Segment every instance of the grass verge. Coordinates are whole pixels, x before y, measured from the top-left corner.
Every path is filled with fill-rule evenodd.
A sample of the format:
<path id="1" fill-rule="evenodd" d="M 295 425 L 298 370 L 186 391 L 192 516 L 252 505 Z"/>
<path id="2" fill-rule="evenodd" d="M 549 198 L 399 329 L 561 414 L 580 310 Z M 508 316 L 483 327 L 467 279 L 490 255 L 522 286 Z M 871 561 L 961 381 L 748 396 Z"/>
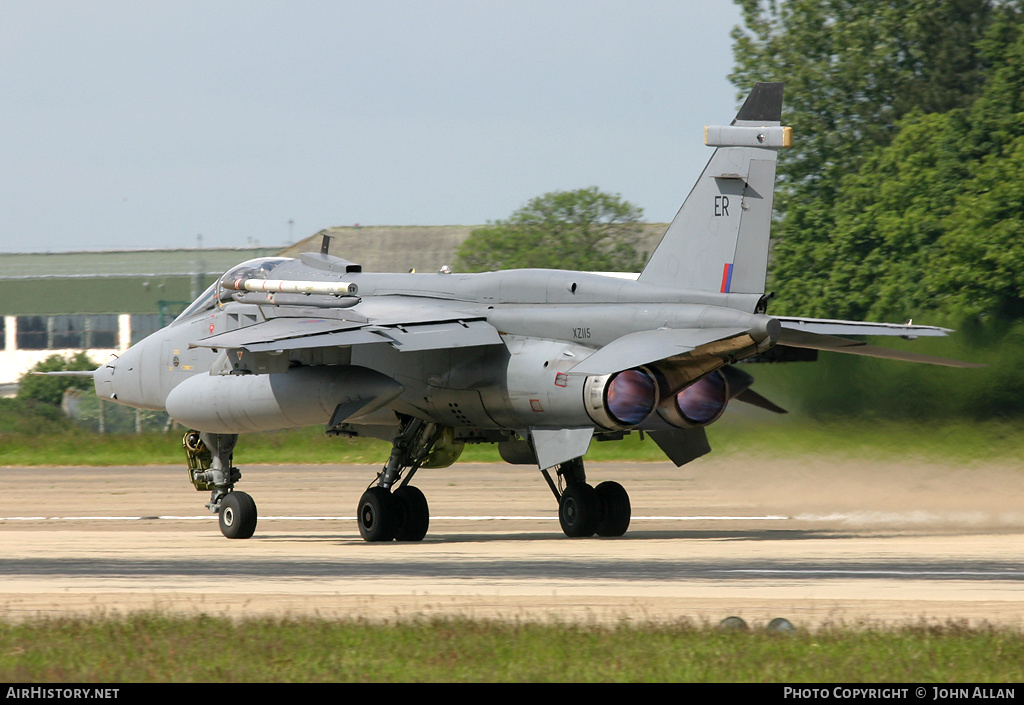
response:
<path id="1" fill-rule="evenodd" d="M 0 680 L 15 682 L 433 682 L 677 682 L 844 683 L 867 682 L 926 683 L 1015 683 L 1024 679 L 1024 634 L 995 628 L 921 624 L 892 629 L 853 628 L 779 634 L 762 631 L 727 631 L 688 622 L 659 625 L 626 625 L 612 626 L 487 622 L 453 618 L 388 623 L 277 618 L 243 620 L 141 614 L 122 618 L 64 618 L 0 624 Z"/>
<path id="2" fill-rule="evenodd" d="M 752 422 L 745 419 L 724 419 L 707 430 L 715 455 L 755 454 L 762 457 L 779 457 L 816 455 L 834 458 L 928 460 L 967 465 L 1004 459 L 1015 464 L 1024 456 L 1024 435 L 1013 423 L 953 421 L 927 424 L 859 419 L 841 423 L 828 423 L 796 418 L 768 423 Z M 47 427 L 42 433 L 0 430 L 0 466 L 86 465 L 91 466 L 185 464 L 178 431 L 167 434 L 157 433 L 102 435 L 67 426 Z M 327 438 L 319 427 L 283 431 L 242 435 L 234 456 L 237 464 L 299 464 L 354 463 L 381 464 L 388 458 L 389 444 L 372 439 Z M 634 433 L 617 442 L 593 442 L 586 458 L 593 461 L 668 462 L 651 438 Z M 494 444 L 468 445 L 460 460 L 464 462 L 502 462 Z"/>

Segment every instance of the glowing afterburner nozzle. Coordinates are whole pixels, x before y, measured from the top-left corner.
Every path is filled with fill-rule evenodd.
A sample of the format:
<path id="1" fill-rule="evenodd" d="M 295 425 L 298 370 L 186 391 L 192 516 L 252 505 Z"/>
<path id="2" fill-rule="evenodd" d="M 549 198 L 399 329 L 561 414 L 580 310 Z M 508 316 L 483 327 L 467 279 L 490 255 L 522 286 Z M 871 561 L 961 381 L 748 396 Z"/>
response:
<path id="1" fill-rule="evenodd" d="M 724 410 L 728 401 L 728 387 L 725 379 L 721 373 L 717 371 L 705 376 L 676 394 L 675 401 L 676 407 L 680 414 L 689 422 L 697 426 L 709 424 L 718 418 Z"/>
<path id="2" fill-rule="evenodd" d="M 605 395 L 605 405 L 612 418 L 619 423 L 626 426 L 633 426 L 643 421 L 653 411 L 657 401 L 657 386 L 651 375 L 641 369 L 631 369 L 617 373 L 608 382 Z"/>

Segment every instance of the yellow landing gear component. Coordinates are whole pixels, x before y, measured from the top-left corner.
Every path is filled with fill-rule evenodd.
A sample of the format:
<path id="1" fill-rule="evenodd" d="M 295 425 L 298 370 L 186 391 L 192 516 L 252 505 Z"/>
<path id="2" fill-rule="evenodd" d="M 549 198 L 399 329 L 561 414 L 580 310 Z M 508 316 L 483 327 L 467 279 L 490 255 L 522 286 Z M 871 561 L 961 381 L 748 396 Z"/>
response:
<path id="1" fill-rule="evenodd" d="M 196 479 L 196 474 L 209 469 L 212 461 L 212 455 L 202 440 L 199 431 L 190 430 L 183 435 L 182 444 L 187 456 L 189 480 L 195 487 L 197 491 L 209 491 L 215 488 L 205 480 Z"/>
<path id="2" fill-rule="evenodd" d="M 446 468 L 455 463 L 462 453 L 465 447 L 465 443 L 454 439 L 454 429 L 450 427 L 444 427 L 436 439 L 429 452 L 418 466 L 424 468 Z"/>

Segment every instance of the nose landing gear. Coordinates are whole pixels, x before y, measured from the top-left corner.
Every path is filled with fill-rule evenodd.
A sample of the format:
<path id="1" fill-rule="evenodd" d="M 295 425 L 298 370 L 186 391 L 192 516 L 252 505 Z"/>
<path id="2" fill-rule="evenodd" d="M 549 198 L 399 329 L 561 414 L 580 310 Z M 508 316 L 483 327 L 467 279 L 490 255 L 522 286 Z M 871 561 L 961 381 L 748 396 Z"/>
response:
<path id="1" fill-rule="evenodd" d="M 219 525 L 223 535 L 231 539 L 247 539 L 252 537 L 257 526 L 258 514 L 255 502 L 247 493 L 234 491 L 234 485 L 241 477 L 240 470 L 232 465 L 233 449 L 237 440 L 237 434 L 212 434 L 189 430 L 184 436 L 182 442 L 187 457 L 189 478 L 198 491 L 211 491 L 210 501 L 206 505 L 207 509 L 219 516 Z"/>

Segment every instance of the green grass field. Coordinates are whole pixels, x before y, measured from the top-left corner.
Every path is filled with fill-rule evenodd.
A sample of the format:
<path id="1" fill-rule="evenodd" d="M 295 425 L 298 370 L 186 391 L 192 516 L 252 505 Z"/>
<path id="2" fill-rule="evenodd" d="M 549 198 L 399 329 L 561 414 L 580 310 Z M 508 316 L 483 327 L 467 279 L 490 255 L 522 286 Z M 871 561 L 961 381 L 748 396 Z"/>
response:
<path id="1" fill-rule="evenodd" d="M 0 680 L 11 682 L 131 683 L 136 682 L 738 682 L 781 683 L 1016 683 L 1024 679 L 1024 634 L 990 628 L 968 629 L 955 625 L 912 625 L 897 629 L 823 629 L 816 632 L 779 634 L 757 629 L 739 633 L 691 623 L 613 626 L 491 622 L 448 619 L 386 623 L 308 619 L 257 619 L 237 621 L 213 617 L 174 617 L 146 613 L 122 619 L 48 619 L 0 625 Z"/>
<path id="2" fill-rule="evenodd" d="M 1017 460 L 1024 456 L 1024 435 L 1013 421 L 948 421 L 925 423 L 902 421 L 857 419 L 849 422 L 822 422 L 794 415 L 755 420 L 739 415 L 725 418 L 707 429 L 714 454 L 754 454 L 770 457 L 811 454 L 834 457 L 875 459 L 916 458 L 945 461 L 961 465 L 996 459 Z M 0 404 L 0 466 L 86 465 L 91 466 L 185 464 L 180 442 L 183 431 L 109 434 L 102 435 L 73 426 L 53 411 L 23 404 Z M 298 464 L 353 463 L 383 464 L 390 452 L 387 443 L 370 439 L 351 439 L 325 436 L 320 427 L 241 435 L 235 454 L 236 464 Z M 669 462 L 654 442 L 635 433 L 620 441 L 593 442 L 586 457 L 592 461 Z M 494 444 L 468 445 L 460 460 L 464 462 L 501 462 Z"/>

